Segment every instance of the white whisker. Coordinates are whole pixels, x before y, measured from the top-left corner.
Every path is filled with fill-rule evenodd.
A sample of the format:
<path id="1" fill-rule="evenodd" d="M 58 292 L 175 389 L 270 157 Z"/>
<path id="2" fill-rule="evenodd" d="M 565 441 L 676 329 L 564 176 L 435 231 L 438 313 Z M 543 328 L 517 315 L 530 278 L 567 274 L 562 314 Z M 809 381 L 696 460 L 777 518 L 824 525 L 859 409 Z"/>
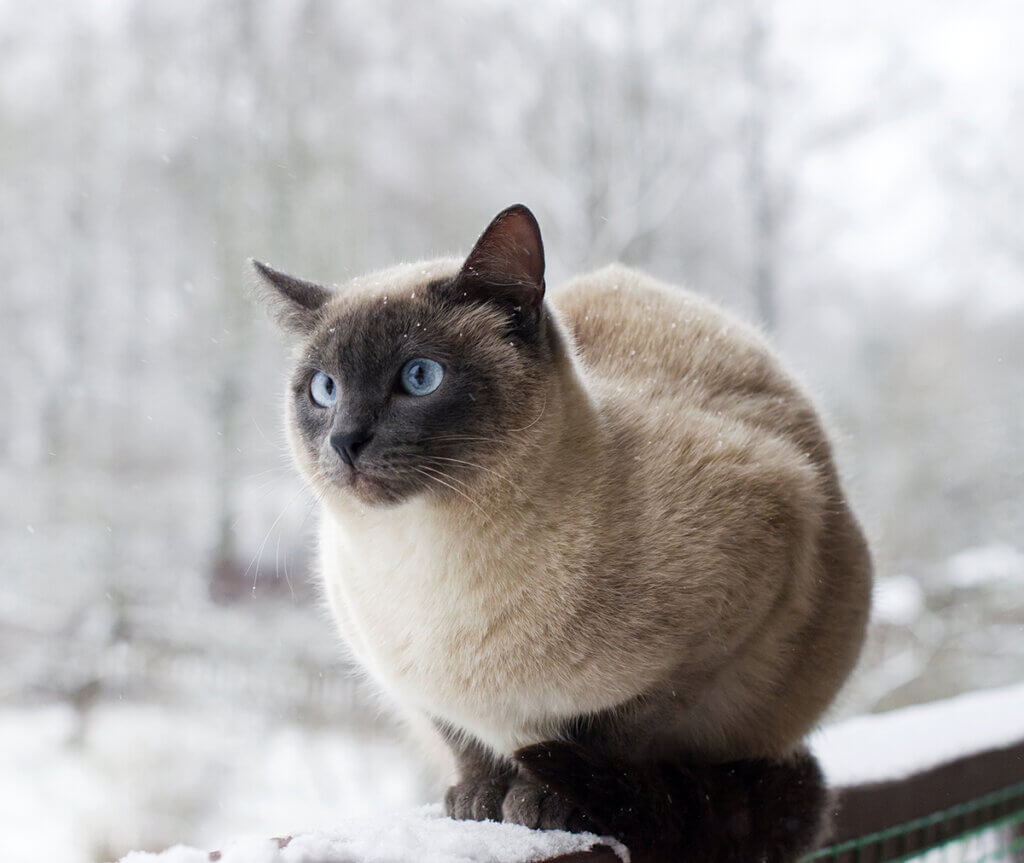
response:
<path id="1" fill-rule="evenodd" d="M 429 461 L 439 460 L 461 464 L 482 470 L 492 474 L 508 483 L 508 484 L 517 490 L 519 487 L 514 481 L 499 472 L 482 465 L 470 461 L 448 457 L 440 456 L 429 455 L 421 457 Z"/>
<path id="2" fill-rule="evenodd" d="M 463 491 L 448 482 L 444 481 L 447 479 L 458 482 L 458 480 L 442 472 L 438 473 L 435 469 L 424 466 L 413 466 L 414 470 L 418 471 L 429 479 L 432 479 L 450 489 L 463 497 L 481 513 L 489 522 L 493 523 L 493 519 L 490 516 L 476 501 Z"/>
<path id="3" fill-rule="evenodd" d="M 304 487 L 293 494 L 268 529 L 253 558 L 243 574 L 245 577 L 255 564 L 253 590 L 255 590 L 257 584 L 259 573 L 259 562 L 266 544 L 272 532 L 299 495 L 306 491 Z"/>

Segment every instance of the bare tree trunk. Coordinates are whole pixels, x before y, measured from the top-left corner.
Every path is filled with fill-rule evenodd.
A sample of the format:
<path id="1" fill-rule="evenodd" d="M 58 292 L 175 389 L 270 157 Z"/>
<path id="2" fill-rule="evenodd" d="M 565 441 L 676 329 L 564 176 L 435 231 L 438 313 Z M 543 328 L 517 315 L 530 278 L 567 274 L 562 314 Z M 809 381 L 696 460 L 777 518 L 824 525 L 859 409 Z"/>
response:
<path id="1" fill-rule="evenodd" d="M 217 535 L 213 561 L 209 573 L 209 592 L 214 599 L 225 601 L 238 597 L 243 576 L 234 529 L 237 518 L 237 492 L 241 461 L 241 408 L 244 392 L 244 373 L 238 359 L 244 355 L 249 327 L 248 309 L 241 283 L 244 261 L 238 230 L 237 210 L 244 205 L 252 171 L 252 153 L 247 145 L 240 150 L 238 141 L 248 142 L 248 116 L 238 117 L 239 107 L 231 102 L 240 80 L 256 90 L 263 76 L 252 66 L 260 62 L 253 44 L 255 38 L 253 12 L 243 0 L 230 7 L 230 25 L 225 30 L 224 58 L 217 71 L 218 87 L 217 110 L 212 122 L 219 142 L 214 172 L 220 190 L 214 199 L 213 225 L 216 245 L 214 249 L 218 316 L 222 329 L 217 334 L 216 386 L 212 408 L 219 439 L 215 482 Z M 252 105 L 258 92 L 247 102 Z"/>
<path id="2" fill-rule="evenodd" d="M 766 63 L 767 24 L 760 3 L 754 2 L 750 8 L 743 55 L 743 71 L 750 103 L 747 124 L 745 148 L 747 200 L 750 208 L 752 224 L 752 242 L 751 289 L 756 305 L 758 317 L 767 330 L 774 331 L 778 324 L 777 275 L 777 211 L 768 162 L 768 143 L 771 92 Z"/>

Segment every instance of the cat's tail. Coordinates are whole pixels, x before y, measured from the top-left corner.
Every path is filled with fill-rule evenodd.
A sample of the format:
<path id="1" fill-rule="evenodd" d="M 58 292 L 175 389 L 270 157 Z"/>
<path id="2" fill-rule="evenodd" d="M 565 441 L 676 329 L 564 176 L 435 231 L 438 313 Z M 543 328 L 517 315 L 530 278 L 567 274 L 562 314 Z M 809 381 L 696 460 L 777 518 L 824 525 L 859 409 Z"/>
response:
<path id="1" fill-rule="evenodd" d="M 808 751 L 800 751 L 784 760 L 748 760 L 712 765 L 661 762 L 642 766 L 613 763 L 576 744 L 551 741 L 519 749 L 512 758 L 530 779 L 560 794 L 586 814 L 593 832 L 616 837 L 630 849 L 632 863 L 650 863 L 681 860 L 703 863 L 789 863 L 813 848 L 822 833 L 828 796 L 818 761 Z"/>

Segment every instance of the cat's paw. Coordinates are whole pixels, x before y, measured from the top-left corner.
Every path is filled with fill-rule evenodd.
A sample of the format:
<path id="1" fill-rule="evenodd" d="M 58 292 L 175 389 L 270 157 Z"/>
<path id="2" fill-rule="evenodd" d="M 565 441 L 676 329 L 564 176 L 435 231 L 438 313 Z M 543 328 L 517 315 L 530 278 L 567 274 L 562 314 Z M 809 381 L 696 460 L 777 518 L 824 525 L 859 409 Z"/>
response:
<path id="1" fill-rule="evenodd" d="M 574 832 L 584 832 L 592 829 L 587 815 L 566 797 L 547 787 L 524 778 L 518 778 L 511 783 L 501 805 L 501 816 L 503 821 L 518 824 L 535 829 L 559 829 Z"/>
<path id="2" fill-rule="evenodd" d="M 492 777 L 475 777 L 466 779 L 448 788 L 444 798 L 445 811 L 448 816 L 457 820 L 473 820 L 478 821 L 487 820 L 502 821 L 502 804 L 508 788 L 508 779 Z"/>

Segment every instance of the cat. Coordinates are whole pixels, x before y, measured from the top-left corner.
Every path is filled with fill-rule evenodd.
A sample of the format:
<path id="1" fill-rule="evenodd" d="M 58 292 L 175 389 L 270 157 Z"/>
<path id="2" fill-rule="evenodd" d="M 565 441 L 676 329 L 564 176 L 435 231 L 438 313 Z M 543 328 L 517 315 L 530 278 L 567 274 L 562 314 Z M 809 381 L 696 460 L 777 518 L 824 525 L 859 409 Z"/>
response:
<path id="1" fill-rule="evenodd" d="M 395 266 L 329 289 L 253 261 L 262 295 L 284 328 L 300 337 L 286 403 L 286 428 L 297 466 L 321 500 L 319 557 L 326 597 L 351 654 L 408 719 L 429 724 L 451 748 L 460 773 L 444 800 L 452 817 L 504 820 L 541 828 L 592 829 L 624 840 L 638 861 L 702 852 L 701 860 L 792 860 L 816 840 L 826 797 L 821 772 L 801 743 L 833 699 L 858 658 L 869 608 L 872 564 L 865 540 L 842 492 L 830 445 L 813 405 L 757 331 L 696 295 L 617 264 L 580 277 L 546 297 L 544 247 L 536 219 L 525 206 L 515 204 L 495 217 L 466 257 Z"/>

